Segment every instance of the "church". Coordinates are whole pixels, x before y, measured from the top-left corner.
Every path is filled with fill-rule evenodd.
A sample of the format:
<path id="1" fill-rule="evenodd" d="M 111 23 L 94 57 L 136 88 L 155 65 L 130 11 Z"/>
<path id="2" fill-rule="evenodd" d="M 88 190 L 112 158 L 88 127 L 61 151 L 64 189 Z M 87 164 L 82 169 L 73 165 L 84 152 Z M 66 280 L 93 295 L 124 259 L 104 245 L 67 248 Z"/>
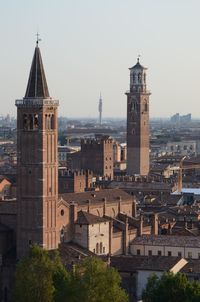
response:
<path id="1" fill-rule="evenodd" d="M 136 211 L 136 203 L 133 197 L 121 189 L 108 189 L 78 193 L 69 193 L 59 194 L 58 189 L 58 111 L 59 101 L 50 96 L 39 46 L 37 40 L 32 62 L 25 95 L 22 99 L 17 99 L 15 103 L 17 110 L 17 194 L 15 199 L 8 199 L 0 201 L 0 263 L 1 271 L 0 275 L 2 287 L 2 301 L 9 301 L 9 292 L 13 282 L 13 274 L 16 261 L 25 256 L 31 245 L 36 244 L 47 250 L 53 250 L 58 248 L 60 244 L 72 242 L 98 255 L 117 255 L 129 253 L 129 244 L 137 235 L 150 234 L 153 229 L 156 233 L 155 218 L 152 227 L 150 222 L 145 224 L 142 217 L 138 217 Z M 142 107 L 147 111 L 148 101 L 148 93 L 143 91 Z M 134 102 L 132 94 L 127 98 L 131 98 L 130 103 Z M 143 122 L 148 118 L 144 113 Z M 149 129 L 143 131 L 147 134 Z M 144 175 L 147 169 L 144 167 Z"/>

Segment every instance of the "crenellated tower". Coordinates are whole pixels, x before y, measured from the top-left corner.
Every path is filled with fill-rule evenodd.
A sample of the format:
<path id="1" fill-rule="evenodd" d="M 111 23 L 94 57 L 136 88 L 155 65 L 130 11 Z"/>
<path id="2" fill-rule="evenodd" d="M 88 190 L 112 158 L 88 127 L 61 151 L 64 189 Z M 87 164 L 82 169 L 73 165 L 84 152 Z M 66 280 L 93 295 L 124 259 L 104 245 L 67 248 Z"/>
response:
<path id="1" fill-rule="evenodd" d="M 138 57 L 137 64 L 130 68 L 130 90 L 126 92 L 127 98 L 127 175 L 133 175 L 137 174 L 142 175 L 148 175 L 149 171 L 149 99 L 150 93 L 147 89 L 146 80 L 146 72 L 147 68 L 143 67 L 140 63 Z"/>
<path id="2" fill-rule="evenodd" d="M 31 67 L 26 93 L 24 99 L 16 100 L 17 112 L 17 152 L 18 156 L 17 179 L 17 199 L 18 205 L 17 228 L 17 255 L 19 259 L 25 254 L 31 244 L 37 244 L 46 249 L 54 249 L 58 247 L 59 237 L 56 226 L 57 217 L 56 213 L 58 197 L 58 167 L 57 144 L 58 137 L 57 112 L 59 101 L 51 98 L 49 93 L 40 51 L 37 40 Z"/>

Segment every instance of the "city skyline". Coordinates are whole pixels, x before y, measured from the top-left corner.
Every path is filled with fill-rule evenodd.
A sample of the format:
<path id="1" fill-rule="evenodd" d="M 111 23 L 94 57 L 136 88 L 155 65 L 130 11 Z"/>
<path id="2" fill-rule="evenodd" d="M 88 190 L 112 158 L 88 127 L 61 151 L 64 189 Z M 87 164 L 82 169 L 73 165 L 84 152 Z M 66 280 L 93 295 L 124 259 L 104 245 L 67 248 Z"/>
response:
<path id="1" fill-rule="evenodd" d="M 150 117 L 168 117 L 177 112 L 181 114 L 191 113 L 195 118 L 200 116 L 197 106 L 198 98 L 198 88 L 200 80 L 198 73 L 200 44 L 197 38 L 199 34 L 198 13 L 200 5 L 197 1 L 169 1 L 165 4 L 155 0 L 138 2 L 128 0 L 123 3 L 119 1 L 108 1 L 94 2 L 90 0 L 82 2 L 60 1 L 58 5 L 52 1 L 28 3 L 24 0 L 1 3 L 2 17 L 0 23 L 1 38 L 4 43 L 1 54 L 0 62 L 1 66 L 0 77 L 1 82 L 2 114 L 8 113 L 17 116 L 13 104 L 15 99 L 23 97 L 25 93 L 24 89 L 26 81 L 27 67 L 32 55 L 32 49 L 36 40 L 37 30 L 42 40 L 40 46 L 43 54 L 44 62 L 47 67 L 46 74 L 49 83 L 51 97 L 58 96 L 61 105 L 59 115 L 70 117 L 98 117 L 98 103 L 100 90 L 104 101 L 103 117 L 126 117 L 126 98 L 125 93 L 129 88 L 129 68 L 135 64 L 139 53 L 141 57 L 141 64 L 148 67 L 147 78 L 148 87 L 152 93 L 150 105 Z"/>

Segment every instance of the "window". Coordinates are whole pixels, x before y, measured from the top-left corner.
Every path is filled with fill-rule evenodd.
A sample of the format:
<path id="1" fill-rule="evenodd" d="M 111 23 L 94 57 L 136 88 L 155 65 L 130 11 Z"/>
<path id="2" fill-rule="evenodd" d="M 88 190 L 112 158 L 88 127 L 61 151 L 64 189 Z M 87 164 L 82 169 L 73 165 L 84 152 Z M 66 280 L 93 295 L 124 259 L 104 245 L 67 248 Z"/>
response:
<path id="1" fill-rule="evenodd" d="M 140 255 L 140 249 L 137 249 L 137 255 Z"/>
<path id="2" fill-rule="evenodd" d="M 188 258 L 192 258 L 192 252 L 188 252 Z"/>
<path id="3" fill-rule="evenodd" d="M 182 253 L 180 252 L 178 252 L 178 257 L 182 257 Z"/>
<path id="4" fill-rule="evenodd" d="M 168 256 L 172 256 L 172 252 L 170 251 L 168 251 Z"/>
<path id="5" fill-rule="evenodd" d="M 105 255 L 105 247 L 103 247 L 103 252 Z"/>
<path id="6" fill-rule="evenodd" d="M 64 216 L 64 210 L 62 208 L 61 212 L 61 216 Z"/>
<path id="7" fill-rule="evenodd" d="M 149 256 L 152 256 L 152 250 L 149 250 L 148 253 Z"/>
<path id="8" fill-rule="evenodd" d="M 162 251 L 159 250 L 158 252 L 158 256 L 161 256 L 162 255 Z"/>
<path id="9" fill-rule="evenodd" d="M 102 254 L 103 250 L 103 243 L 101 241 L 100 246 L 100 254 Z"/>
<path id="10" fill-rule="evenodd" d="M 80 224 L 80 228 L 82 228 L 82 224 Z"/>
<path id="11" fill-rule="evenodd" d="M 96 254 L 99 254 L 99 243 L 96 243 Z"/>

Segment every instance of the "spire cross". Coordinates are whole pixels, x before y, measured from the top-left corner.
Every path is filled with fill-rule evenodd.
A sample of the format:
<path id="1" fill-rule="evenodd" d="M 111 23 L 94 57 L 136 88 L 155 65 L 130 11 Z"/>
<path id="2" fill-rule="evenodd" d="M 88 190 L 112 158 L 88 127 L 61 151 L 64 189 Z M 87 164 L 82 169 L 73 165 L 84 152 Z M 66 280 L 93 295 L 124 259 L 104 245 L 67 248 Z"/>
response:
<path id="1" fill-rule="evenodd" d="M 139 53 L 137 60 L 138 64 L 139 62 L 139 60 L 141 56 Z"/>
<path id="2" fill-rule="evenodd" d="M 37 32 L 36 37 L 37 37 L 36 44 L 38 47 L 39 41 L 40 41 L 42 40 L 38 37 L 41 35 Z"/>

